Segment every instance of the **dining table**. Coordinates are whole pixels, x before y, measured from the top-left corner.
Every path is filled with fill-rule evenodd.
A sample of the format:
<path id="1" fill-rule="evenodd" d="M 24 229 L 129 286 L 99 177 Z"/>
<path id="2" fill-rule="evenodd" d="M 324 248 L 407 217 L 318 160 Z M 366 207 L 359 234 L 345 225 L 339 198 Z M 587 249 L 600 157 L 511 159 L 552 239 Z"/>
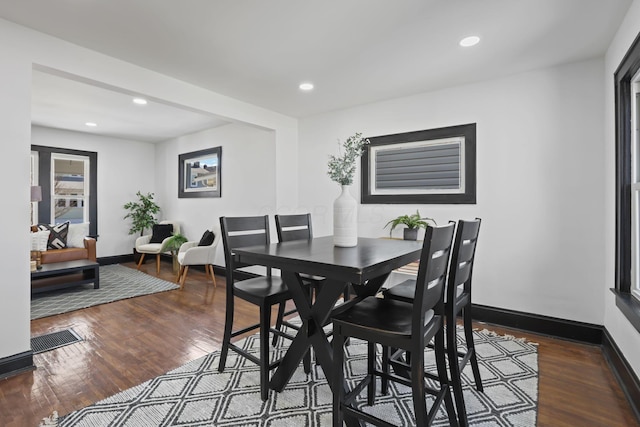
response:
<path id="1" fill-rule="evenodd" d="M 302 323 L 271 379 L 269 386 L 276 391 L 282 391 L 289 381 L 303 358 L 311 347 L 314 351 L 316 363 L 320 365 L 330 386 L 334 370 L 342 367 L 334 367 L 331 344 L 323 326 L 327 324 L 332 312 L 345 310 L 362 299 L 378 293 L 392 271 L 419 259 L 423 242 L 405 240 L 359 237 L 355 247 L 335 247 L 332 235 L 304 240 L 300 240 L 246 247 L 234 248 L 234 255 L 238 262 L 261 265 L 281 270 L 280 274 L 290 291 Z M 314 299 L 309 299 L 300 274 L 325 277 Z M 356 295 L 349 300 L 337 305 L 345 287 L 350 284 Z"/>

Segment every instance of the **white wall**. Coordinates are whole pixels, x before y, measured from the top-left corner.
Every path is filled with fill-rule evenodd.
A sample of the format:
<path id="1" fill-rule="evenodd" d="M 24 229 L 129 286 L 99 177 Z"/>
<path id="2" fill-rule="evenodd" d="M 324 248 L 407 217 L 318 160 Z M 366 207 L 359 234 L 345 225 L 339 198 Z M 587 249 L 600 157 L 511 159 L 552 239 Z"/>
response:
<path id="1" fill-rule="evenodd" d="M 603 221 L 604 171 L 602 160 L 603 108 L 603 60 L 591 60 L 502 79 L 372 104 L 305 119 L 300 121 L 300 205 L 312 211 L 316 235 L 332 234 L 331 203 L 340 190 L 326 175 L 327 154 L 337 151 L 336 138 L 344 139 L 355 132 L 363 132 L 365 136 L 375 136 L 477 122 L 477 205 L 360 205 L 359 234 L 372 237 L 389 235 L 384 223 L 400 214 L 414 212 L 418 207 L 422 215 L 433 217 L 441 224 L 450 219 L 481 217 L 483 221 L 474 273 L 474 301 L 479 304 L 603 325 L 604 242 L 602 226 Z M 359 174 L 351 188 L 359 199 Z"/>
<path id="2" fill-rule="evenodd" d="M 181 231 L 190 240 L 199 240 L 205 230 L 211 230 L 214 224 L 219 224 L 219 216 L 239 216 L 272 214 L 276 213 L 276 156 L 274 132 L 239 124 L 232 124 L 173 139 L 157 145 L 155 165 L 163 172 L 156 175 L 156 188 L 163 219 L 178 220 L 181 224 Z M 221 165 L 222 198 L 178 198 L 178 155 L 195 151 L 222 146 Z M 223 250 L 220 245 L 215 264 L 224 266 Z"/>
<path id="3" fill-rule="evenodd" d="M 155 178 L 158 169 L 155 165 L 155 145 L 150 143 L 106 137 L 84 133 L 67 131 L 37 126 L 32 126 L 31 142 L 36 145 L 98 152 L 98 228 L 97 257 L 103 257 L 130 254 L 137 236 L 128 234 L 131 222 L 123 219 L 126 212 L 123 208 L 124 203 L 138 199 L 135 194 L 138 190 L 145 194 L 155 191 Z"/>
<path id="4" fill-rule="evenodd" d="M 31 72 L 33 67 L 71 77 L 75 76 L 124 90 L 219 116 L 233 122 L 240 122 L 274 131 L 275 147 L 275 198 L 277 206 L 297 206 L 297 121 L 292 118 L 221 95 L 181 81 L 69 43 L 0 19 L 0 111 L 2 115 L 0 130 L 3 140 L 0 150 L 6 164 L 0 170 L 0 180 L 17 184 L 5 189 L 5 198 L 11 201 L 11 207 L 2 219 L 14 225 L 5 231 L 5 239 L 12 242 L 12 248 L 0 257 L 0 267 L 4 273 L 3 284 L 0 288 L 0 359 L 30 350 L 29 313 L 30 309 L 28 231 L 29 221 L 29 165 L 31 140 L 30 133 L 30 102 Z"/>
<path id="5" fill-rule="evenodd" d="M 5 185 L 2 219 L 8 225 L 5 229 L 4 242 L 12 242 L 4 248 L 0 257 L 0 269 L 3 273 L 3 279 L 0 285 L 0 357 L 22 353 L 30 349 L 30 308 L 29 255 L 30 197 L 29 192 L 30 150 L 30 100 L 31 64 L 17 44 L 1 42 L 8 39 L 0 27 L 0 99 L 0 134 L 2 138 L 0 149 L 3 165 L 0 169 L 0 180 L 14 185 Z"/>
<path id="6" fill-rule="evenodd" d="M 630 323 L 615 305 L 615 296 L 608 290 L 615 287 L 615 170 L 615 166 L 614 81 L 613 77 L 616 69 L 638 34 L 640 26 L 640 0 L 635 0 L 629 10 L 606 54 L 604 83 L 605 95 L 605 143 L 603 155 L 606 174 L 605 185 L 606 190 L 603 205 L 606 220 L 602 223 L 605 231 L 605 280 L 602 291 L 605 304 L 605 314 L 604 325 L 611 335 L 636 374 L 640 377 L 640 334 Z"/>

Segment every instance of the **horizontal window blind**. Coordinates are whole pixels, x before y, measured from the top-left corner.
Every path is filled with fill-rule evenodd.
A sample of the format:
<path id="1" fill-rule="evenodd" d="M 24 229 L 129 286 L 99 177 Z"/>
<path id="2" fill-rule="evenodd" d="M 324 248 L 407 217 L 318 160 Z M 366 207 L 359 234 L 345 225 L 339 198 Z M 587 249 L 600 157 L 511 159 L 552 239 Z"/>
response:
<path id="1" fill-rule="evenodd" d="M 375 189 L 380 190 L 424 190 L 461 189 L 461 141 L 443 143 L 416 145 L 405 148 L 384 148 L 375 151 Z"/>

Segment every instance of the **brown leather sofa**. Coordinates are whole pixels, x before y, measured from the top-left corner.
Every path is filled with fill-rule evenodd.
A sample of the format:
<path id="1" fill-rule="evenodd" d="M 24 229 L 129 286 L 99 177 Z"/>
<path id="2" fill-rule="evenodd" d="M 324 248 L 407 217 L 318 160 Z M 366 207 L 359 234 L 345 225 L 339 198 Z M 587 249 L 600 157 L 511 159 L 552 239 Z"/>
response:
<path id="1" fill-rule="evenodd" d="M 89 237 L 84 237 L 84 248 L 49 249 L 46 251 L 40 252 L 40 260 L 41 264 L 46 264 L 51 263 L 85 259 L 96 261 L 96 239 Z M 32 226 L 30 231 L 37 231 L 37 227 Z"/>

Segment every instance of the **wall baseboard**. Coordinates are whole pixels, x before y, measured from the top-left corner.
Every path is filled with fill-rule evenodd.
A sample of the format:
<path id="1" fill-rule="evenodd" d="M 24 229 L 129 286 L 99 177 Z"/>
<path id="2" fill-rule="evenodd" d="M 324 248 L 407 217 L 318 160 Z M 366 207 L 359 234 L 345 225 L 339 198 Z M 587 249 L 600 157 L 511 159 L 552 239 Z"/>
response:
<path id="1" fill-rule="evenodd" d="M 631 368 L 628 362 L 605 327 L 603 335 L 602 348 L 604 356 L 629 402 L 631 407 L 635 414 L 636 418 L 640 421 L 640 381 Z"/>
<path id="2" fill-rule="evenodd" d="M 6 357 L 0 359 L 0 379 L 3 379 L 25 372 L 37 369 L 33 363 L 33 352 L 31 350 Z"/>
<path id="3" fill-rule="evenodd" d="M 472 318 L 475 320 L 528 331 L 540 334 L 572 340 L 594 344 L 598 345 L 602 344 L 603 326 L 527 313 L 487 306 L 472 304 Z"/>
<path id="4" fill-rule="evenodd" d="M 101 265 L 109 265 L 122 263 L 129 262 L 133 262 L 133 255 L 117 255 L 119 256 L 99 257 L 96 261 Z"/>

